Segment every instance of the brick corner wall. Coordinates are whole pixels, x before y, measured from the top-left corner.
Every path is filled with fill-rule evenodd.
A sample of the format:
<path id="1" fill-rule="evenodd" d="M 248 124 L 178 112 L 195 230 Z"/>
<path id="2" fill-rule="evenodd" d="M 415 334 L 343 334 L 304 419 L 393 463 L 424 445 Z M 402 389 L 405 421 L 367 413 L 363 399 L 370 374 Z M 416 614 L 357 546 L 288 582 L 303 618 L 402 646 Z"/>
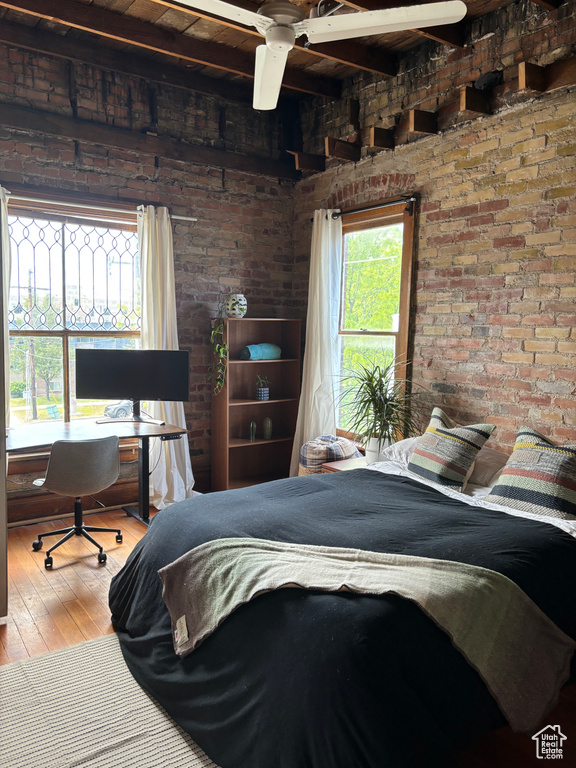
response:
<path id="1" fill-rule="evenodd" d="M 530 60 L 544 65 L 568 56 L 576 38 L 576 3 L 569 2 L 550 14 L 523 3 L 507 7 L 471 25 L 477 42 L 456 53 L 428 46 L 428 55 L 416 55 L 401 64 L 401 75 L 386 83 L 362 76 L 349 85 L 349 95 L 359 99 L 363 126 L 386 125 L 402 100 L 405 107 L 438 111 L 440 133 L 419 138 L 400 134 L 400 143 L 393 152 L 364 153 L 360 163 L 329 162 L 329 169 L 299 182 L 296 188 L 295 288 L 300 296 L 306 292 L 311 213 L 318 207 L 354 208 L 406 193 L 419 195 L 413 313 L 414 380 L 428 389 L 430 400 L 464 423 L 486 420 L 498 426 L 493 440 L 509 451 L 519 427 L 527 423 L 560 442 L 576 439 L 576 104 L 573 86 L 541 94 L 519 93 L 514 77 L 518 60 Z M 505 80 L 492 97 L 493 114 L 480 117 L 457 113 L 453 104 L 460 85 L 501 67 Z M 316 112 L 305 137 L 311 152 L 319 135 L 345 136 L 347 112 L 328 110 L 323 123 Z"/>

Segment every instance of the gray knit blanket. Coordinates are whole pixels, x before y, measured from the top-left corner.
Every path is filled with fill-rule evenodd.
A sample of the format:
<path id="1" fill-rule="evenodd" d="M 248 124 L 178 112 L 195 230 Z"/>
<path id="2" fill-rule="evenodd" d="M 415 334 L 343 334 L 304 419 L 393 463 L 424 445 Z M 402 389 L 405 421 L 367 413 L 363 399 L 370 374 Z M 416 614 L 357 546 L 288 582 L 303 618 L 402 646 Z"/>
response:
<path id="1" fill-rule="evenodd" d="M 560 687 L 568 680 L 570 662 L 576 643 L 556 626 L 517 585 L 501 574 L 481 567 L 437 559 L 389 554 L 360 550 L 286 543 L 250 538 L 230 538 L 211 541 L 195 548 L 159 571 L 163 584 L 163 596 L 171 617 L 175 652 L 180 656 L 187 656 L 236 609 L 264 592 L 288 587 L 331 592 L 346 591 L 369 595 L 392 593 L 413 601 L 450 636 L 453 644 L 479 673 L 513 729 L 531 734 L 556 701 Z"/>

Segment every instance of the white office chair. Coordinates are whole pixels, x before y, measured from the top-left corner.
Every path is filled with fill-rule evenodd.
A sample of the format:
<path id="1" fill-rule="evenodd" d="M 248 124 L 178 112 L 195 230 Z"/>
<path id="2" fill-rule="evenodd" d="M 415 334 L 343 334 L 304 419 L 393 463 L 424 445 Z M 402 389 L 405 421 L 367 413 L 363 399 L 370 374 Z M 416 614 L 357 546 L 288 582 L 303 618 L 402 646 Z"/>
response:
<path id="1" fill-rule="evenodd" d="M 106 562 L 107 557 L 102 548 L 88 532 L 116 532 L 116 542 L 122 543 L 122 532 L 118 529 L 89 526 L 83 525 L 81 497 L 86 495 L 90 496 L 111 486 L 119 476 L 119 441 L 117 435 L 96 439 L 69 441 L 64 440 L 53 442 L 45 478 L 33 482 L 37 485 L 41 485 L 56 494 L 74 497 L 74 526 L 45 533 L 39 535 L 32 545 L 34 551 L 40 550 L 43 544 L 42 539 L 47 536 L 64 534 L 62 538 L 46 552 L 44 563 L 47 569 L 51 568 L 53 563 L 51 552 L 73 536 L 82 536 L 98 547 L 98 562 L 102 564 Z"/>

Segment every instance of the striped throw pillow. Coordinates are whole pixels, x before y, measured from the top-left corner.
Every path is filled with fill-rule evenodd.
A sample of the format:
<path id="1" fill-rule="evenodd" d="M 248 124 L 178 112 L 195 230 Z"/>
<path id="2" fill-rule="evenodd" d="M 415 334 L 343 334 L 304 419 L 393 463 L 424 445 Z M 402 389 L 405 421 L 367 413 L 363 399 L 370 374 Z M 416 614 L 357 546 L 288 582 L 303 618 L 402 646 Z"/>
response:
<path id="1" fill-rule="evenodd" d="M 429 425 L 423 435 L 418 440 L 407 469 L 412 472 L 441 485 L 463 490 L 474 466 L 474 462 L 480 450 L 495 428 L 493 424 L 476 424 L 468 426 L 458 426 L 439 408 L 434 408 Z"/>
<path id="2" fill-rule="evenodd" d="M 498 480 L 484 500 L 535 514 L 576 521 L 576 445 L 562 446 L 555 444 L 535 430 L 527 427 L 522 427 L 518 432 L 514 448 Z"/>

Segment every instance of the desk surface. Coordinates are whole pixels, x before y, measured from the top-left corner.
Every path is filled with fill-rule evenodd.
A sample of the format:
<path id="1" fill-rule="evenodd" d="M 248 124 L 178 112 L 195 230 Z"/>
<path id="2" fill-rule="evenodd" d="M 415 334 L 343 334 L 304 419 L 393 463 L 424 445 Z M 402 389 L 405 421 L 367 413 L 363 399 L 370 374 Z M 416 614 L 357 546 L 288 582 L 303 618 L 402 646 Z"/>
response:
<path id="1" fill-rule="evenodd" d="M 78 419 L 70 422 L 56 421 L 49 421 L 12 427 L 8 431 L 6 446 L 7 452 L 13 452 L 38 449 L 51 446 L 56 440 L 83 440 L 116 435 L 120 438 L 145 438 L 169 435 L 184 434 L 186 430 L 180 427 L 168 424 L 160 425 L 141 422 L 132 422 L 117 420 L 105 423 L 97 423 L 97 419 Z"/>

